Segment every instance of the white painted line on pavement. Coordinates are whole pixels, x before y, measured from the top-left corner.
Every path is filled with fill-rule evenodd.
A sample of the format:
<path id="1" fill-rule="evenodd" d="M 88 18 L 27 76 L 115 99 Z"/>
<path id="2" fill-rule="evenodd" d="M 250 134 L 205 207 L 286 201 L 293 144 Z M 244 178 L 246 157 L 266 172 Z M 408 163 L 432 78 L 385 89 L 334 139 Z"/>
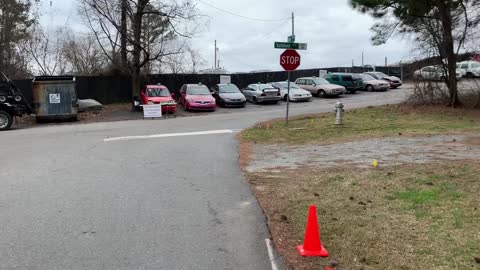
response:
<path id="1" fill-rule="evenodd" d="M 278 267 L 275 260 L 273 253 L 273 247 L 270 239 L 266 238 L 265 240 L 268 252 L 269 257 L 271 264 L 272 270 L 278 270 Z"/>
<path id="2" fill-rule="evenodd" d="M 189 136 L 208 135 L 225 134 L 229 134 L 236 133 L 242 131 L 239 129 L 226 129 L 224 130 L 216 130 L 204 131 L 192 132 L 180 133 L 158 134 L 149 135 L 131 136 L 130 136 L 106 138 L 103 140 L 104 142 L 119 141 L 135 140 L 148 139 L 163 138 L 172 137 Z"/>

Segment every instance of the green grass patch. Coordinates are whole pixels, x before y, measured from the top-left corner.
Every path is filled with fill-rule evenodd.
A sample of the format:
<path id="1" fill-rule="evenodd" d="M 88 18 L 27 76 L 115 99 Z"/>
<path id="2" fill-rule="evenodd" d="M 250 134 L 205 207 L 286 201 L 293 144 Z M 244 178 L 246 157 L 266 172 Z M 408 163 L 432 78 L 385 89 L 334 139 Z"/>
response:
<path id="1" fill-rule="evenodd" d="M 349 269 L 475 269 L 474 257 L 480 256 L 480 210 L 480 180 L 480 163 L 464 161 L 438 164 L 420 164 L 391 167 L 386 170 L 347 168 L 340 170 L 330 170 L 304 169 L 296 171 L 277 173 L 275 177 L 257 176 L 255 184 L 263 187 L 259 200 L 267 214 L 274 239 L 283 239 L 278 244 L 289 261 L 293 263 L 296 269 L 314 269 L 325 262 L 318 259 L 299 261 L 298 256 L 291 247 L 302 242 L 309 204 L 316 204 L 323 244 L 340 264 Z M 291 181 L 292 177 L 296 177 L 296 181 Z"/>
<path id="2" fill-rule="evenodd" d="M 480 130 L 478 118 L 466 112 L 425 111 L 417 111 L 396 106 L 386 106 L 384 107 L 368 108 L 349 111 L 345 113 L 344 125 L 340 127 L 334 126 L 334 121 L 335 117 L 334 113 L 329 113 L 300 117 L 290 121 L 288 126 L 281 120 L 266 122 L 258 124 L 254 127 L 243 132 L 241 138 L 246 141 L 268 143 L 288 143 L 297 144 L 313 142 L 327 142 L 325 143 L 337 142 L 354 138 L 368 138 L 378 136 L 405 134 L 435 134 L 454 131 L 473 131 Z"/>

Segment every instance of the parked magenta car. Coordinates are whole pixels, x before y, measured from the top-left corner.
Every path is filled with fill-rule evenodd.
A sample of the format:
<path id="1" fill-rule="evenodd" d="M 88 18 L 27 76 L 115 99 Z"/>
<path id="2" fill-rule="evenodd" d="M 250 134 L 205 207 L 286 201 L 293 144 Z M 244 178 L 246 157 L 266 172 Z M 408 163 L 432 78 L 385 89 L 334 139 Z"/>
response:
<path id="1" fill-rule="evenodd" d="M 216 103 L 215 99 L 212 95 L 209 90 L 205 85 L 201 84 L 186 84 L 181 87 L 180 92 L 180 98 L 179 102 L 184 106 L 185 110 L 190 111 L 188 110 L 205 111 L 216 111 Z"/>

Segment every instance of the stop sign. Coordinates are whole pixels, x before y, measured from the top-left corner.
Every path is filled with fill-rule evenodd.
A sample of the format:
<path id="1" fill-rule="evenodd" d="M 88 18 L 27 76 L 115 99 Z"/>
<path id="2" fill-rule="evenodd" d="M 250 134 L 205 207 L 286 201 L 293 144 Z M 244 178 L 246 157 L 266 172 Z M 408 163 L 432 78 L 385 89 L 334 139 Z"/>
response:
<path id="1" fill-rule="evenodd" d="M 286 71 L 293 71 L 297 69 L 300 65 L 300 61 L 301 57 L 300 56 L 297 52 L 296 50 L 287 49 L 281 54 L 280 59 L 280 64 L 284 69 Z"/>

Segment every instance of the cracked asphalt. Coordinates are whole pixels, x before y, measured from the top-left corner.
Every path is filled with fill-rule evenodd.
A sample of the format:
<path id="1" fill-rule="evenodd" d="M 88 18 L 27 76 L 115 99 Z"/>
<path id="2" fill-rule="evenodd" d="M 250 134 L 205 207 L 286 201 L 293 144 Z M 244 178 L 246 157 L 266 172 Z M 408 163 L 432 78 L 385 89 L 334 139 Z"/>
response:
<path id="1" fill-rule="evenodd" d="M 145 120 L 38 127 L 18 129 L 0 133 L 1 148 L 0 165 L 0 268 L 29 270 L 94 269 L 271 269 L 264 239 L 269 237 L 265 219 L 243 176 L 238 163 L 237 142 L 234 134 L 225 134 L 104 142 L 103 139 L 111 137 L 229 129 L 244 129 L 261 120 L 283 117 L 286 104 L 269 106 L 251 105 L 243 109 L 191 117 L 153 121 Z M 401 89 L 382 93 L 362 93 L 341 99 L 347 108 L 398 103 L 405 99 L 407 90 Z M 335 99 L 316 100 L 312 102 L 292 105 L 291 115 L 332 111 Z"/>

